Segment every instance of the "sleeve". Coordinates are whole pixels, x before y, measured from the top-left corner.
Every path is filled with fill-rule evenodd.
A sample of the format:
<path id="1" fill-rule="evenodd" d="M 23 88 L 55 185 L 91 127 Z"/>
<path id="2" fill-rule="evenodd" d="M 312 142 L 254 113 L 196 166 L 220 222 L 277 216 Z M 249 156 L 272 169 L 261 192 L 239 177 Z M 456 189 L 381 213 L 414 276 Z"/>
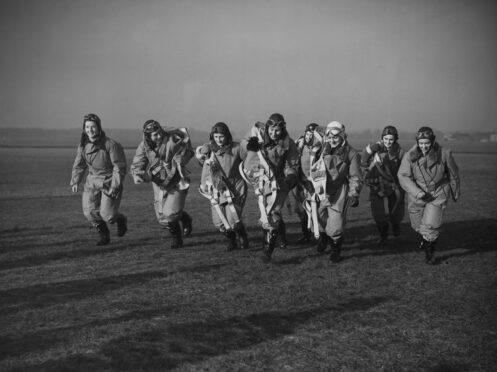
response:
<path id="1" fill-rule="evenodd" d="M 145 146 L 143 140 L 138 146 L 134 155 L 131 166 L 130 171 L 134 181 L 136 182 L 137 178 L 141 178 L 144 180 L 148 181 L 146 175 L 146 171 L 149 161 L 146 152 Z"/>
<path id="2" fill-rule="evenodd" d="M 78 185 L 80 183 L 85 172 L 88 167 L 87 163 L 82 154 L 83 150 L 82 146 L 78 146 L 77 151 L 76 157 L 72 168 L 72 173 L 70 182 L 70 186 Z"/>
<path id="3" fill-rule="evenodd" d="M 350 162 L 348 180 L 349 186 L 348 197 L 358 197 L 362 188 L 363 184 L 363 178 L 362 176 L 360 155 L 356 150 L 349 152 L 349 158 Z"/>
<path id="4" fill-rule="evenodd" d="M 451 151 L 447 149 L 446 161 L 446 165 L 448 172 L 451 191 L 453 200 L 456 201 L 460 198 L 460 181 L 459 170 Z"/>
<path id="5" fill-rule="evenodd" d="M 126 167 L 127 169 L 125 153 L 122 146 L 118 143 L 113 141 L 110 143 L 109 152 L 110 157 L 113 167 L 113 174 L 112 179 L 111 188 L 118 190 L 122 188 L 124 178 L 126 174 Z"/>
<path id="6" fill-rule="evenodd" d="M 403 157 L 399 168 L 398 175 L 399 183 L 402 188 L 409 194 L 415 198 L 419 193 L 423 191 L 415 182 L 414 177 L 412 170 L 412 164 L 409 160 L 409 155 L 407 152 Z"/>

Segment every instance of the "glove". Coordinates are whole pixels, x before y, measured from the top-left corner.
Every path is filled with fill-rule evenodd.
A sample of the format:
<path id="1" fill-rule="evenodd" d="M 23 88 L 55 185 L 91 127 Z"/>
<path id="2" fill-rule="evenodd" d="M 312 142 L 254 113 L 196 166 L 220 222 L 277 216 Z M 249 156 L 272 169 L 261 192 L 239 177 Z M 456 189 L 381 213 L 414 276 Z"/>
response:
<path id="1" fill-rule="evenodd" d="M 286 184 L 290 189 L 295 187 L 298 181 L 298 179 L 296 175 L 294 174 L 290 174 L 286 176 L 285 181 Z"/>
<path id="2" fill-rule="evenodd" d="M 258 138 L 254 136 L 255 137 L 250 137 L 247 144 L 247 150 L 256 152 L 260 150 L 260 145 L 258 141 Z"/>
<path id="3" fill-rule="evenodd" d="M 313 194 L 315 191 L 315 189 L 311 181 L 307 180 L 305 182 L 304 180 L 303 187 L 311 194 Z"/>
<path id="4" fill-rule="evenodd" d="M 358 196 L 354 196 L 350 197 L 350 204 L 349 204 L 350 206 L 355 208 L 356 207 L 359 205 L 359 200 Z"/>

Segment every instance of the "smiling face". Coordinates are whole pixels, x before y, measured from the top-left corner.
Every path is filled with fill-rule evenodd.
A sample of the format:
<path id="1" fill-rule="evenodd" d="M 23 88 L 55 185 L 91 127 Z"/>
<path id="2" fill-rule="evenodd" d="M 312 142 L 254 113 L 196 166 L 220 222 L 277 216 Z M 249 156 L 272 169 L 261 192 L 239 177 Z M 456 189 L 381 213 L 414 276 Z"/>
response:
<path id="1" fill-rule="evenodd" d="M 390 149 L 395 142 L 395 136 L 390 134 L 386 134 L 388 135 L 383 136 L 382 141 L 384 145 L 387 149 Z"/>
<path id="2" fill-rule="evenodd" d="M 268 133 L 271 140 L 275 141 L 279 139 L 281 139 L 280 138 L 282 134 L 282 129 L 280 126 L 276 126 L 276 125 L 274 126 L 270 126 L 268 129 Z"/>
<path id="3" fill-rule="evenodd" d="M 425 155 L 429 152 L 432 147 L 432 142 L 428 139 L 419 139 L 418 142 L 418 146 L 423 154 L 424 155 Z"/>
<path id="4" fill-rule="evenodd" d="M 151 141 L 158 145 L 162 142 L 163 137 L 163 133 L 162 130 L 158 130 L 151 133 L 150 136 Z"/>
<path id="5" fill-rule="evenodd" d="M 214 133 L 213 136 L 214 142 L 215 142 L 217 146 L 221 147 L 225 145 L 227 141 L 227 139 L 225 135 L 221 133 Z"/>
<path id="6" fill-rule="evenodd" d="M 100 131 L 99 127 L 96 122 L 90 121 L 86 121 L 85 124 L 85 132 L 91 142 L 95 142 L 99 137 L 100 135 Z"/>
<path id="7" fill-rule="evenodd" d="M 327 134 L 327 139 L 333 149 L 334 148 L 338 147 L 343 143 L 343 139 L 340 135 L 336 134 L 333 134 L 333 131 L 329 131 Z"/>

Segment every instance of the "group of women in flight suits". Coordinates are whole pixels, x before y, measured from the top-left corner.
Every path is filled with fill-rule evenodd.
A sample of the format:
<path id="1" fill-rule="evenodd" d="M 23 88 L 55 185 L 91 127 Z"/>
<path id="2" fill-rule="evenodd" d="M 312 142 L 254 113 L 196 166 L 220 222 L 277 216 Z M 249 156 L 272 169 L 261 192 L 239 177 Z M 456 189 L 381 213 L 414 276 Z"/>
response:
<path id="1" fill-rule="evenodd" d="M 431 128 L 423 127 L 418 130 L 415 144 L 406 152 L 399 146 L 397 129 L 392 126 L 385 127 L 378 142 L 368 144 L 360 153 L 348 143 L 344 125 L 334 120 L 325 127 L 312 123 L 306 126 L 303 134 L 295 142 L 288 134 L 284 117 L 278 113 L 273 113 L 266 122 L 257 122 L 240 142 L 234 142 L 228 125 L 221 122 L 214 124 L 208 142 L 193 150 L 187 128 L 165 128 L 153 119 L 143 124 L 143 138 L 136 150 L 131 167 L 131 174 L 135 183 L 151 182 L 153 187 L 155 212 L 159 224 L 171 232 L 170 248 L 179 248 L 192 230 L 192 218 L 184 209 L 190 183 L 186 166 L 192 158 L 196 158 L 202 169 L 199 191 L 210 203 L 213 224 L 225 237 L 228 251 L 239 248 L 248 249 L 249 241 L 242 217 L 248 190 L 252 189 L 256 195 L 260 214 L 259 222 L 263 233 L 263 261 L 269 262 L 276 247 L 286 247 L 286 228 L 282 213 L 287 198 L 292 194 L 302 227 L 302 242 L 308 243 L 315 239 L 317 252 L 324 252 L 330 247 L 330 262 L 340 262 L 348 207 L 358 207 L 362 185 L 368 186 L 372 215 L 379 231 L 379 244 L 384 244 L 390 234 L 399 235 L 405 207 L 404 195 L 408 194 L 408 209 L 412 228 L 420 234 L 420 248 L 424 250 L 427 264 L 436 264 L 434 254 L 444 211 L 450 198 L 457 202 L 459 195 L 459 172 L 451 152 L 439 145 Z M 83 130 L 74 165 L 70 184 L 74 193 L 88 170 L 83 192 L 83 212 L 90 224 L 96 228 L 100 236 L 98 246 L 110 243 L 110 232 L 107 225 L 117 223 L 117 236 L 123 236 L 127 230 L 127 218 L 118 211 L 126 172 L 126 159 L 121 145 L 106 136 L 97 115 L 89 114 L 83 118 Z"/>

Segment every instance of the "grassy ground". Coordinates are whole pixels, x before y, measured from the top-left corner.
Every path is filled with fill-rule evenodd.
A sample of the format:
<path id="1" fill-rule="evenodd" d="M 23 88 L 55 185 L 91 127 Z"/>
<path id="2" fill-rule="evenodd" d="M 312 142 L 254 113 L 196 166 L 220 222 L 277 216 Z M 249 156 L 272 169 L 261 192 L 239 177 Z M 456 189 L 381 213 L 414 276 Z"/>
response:
<path id="1" fill-rule="evenodd" d="M 273 264 L 263 264 L 260 259 L 260 233 L 256 225 L 257 211 L 253 195 L 249 198 L 245 216 L 251 240 L 251 250 L 225 253 L 223 239 L 211 226 L 208 202 L 195 191 L 199 175 L 198 167 L 192 163 L 194 187 L 189 194 L 187 209 L 194 217 L 194 231 L 181 250 L 167 250 L 167 236 L 154 220 L 151 185 L 133 186 L 127 181 L 122 210 L 129 217 L 129 233 L 123 238 L 112 237 L 111 245 L 102 248 L 95 246 L 96 233 L 87 228 L 81 210 L 80 195 L 70 195 L 67 186 L 74 151 L 42 149 L 30 154 L 12 149 L 1 149 L 0 161 L 0 371 L 73 371 L 252 370 L 308 370 L 367 371 L 371 370 L 446 371 L 493 371 L 497 362 L 497 193 L 497 164 L 495 155 L 473 154 L 456 154 L 463 177 L 463 194 L 460 203 L 449 205 L 439 248 L 440 266 L 427 266 L 417 248 L 417 238 L 405 222 L 402 236 L 380 248 L 375 245 L 376 234 L 367 204 L 367 192 L 362 193 L 360 207 L 351 210 L 343 261 L 336 265 L 328 264 L 327 255 L 318 255 L 312 246 L 296 245 L 300 229 L 295 215 L 287 213 L 289 249 L 275 251 Z"/>

